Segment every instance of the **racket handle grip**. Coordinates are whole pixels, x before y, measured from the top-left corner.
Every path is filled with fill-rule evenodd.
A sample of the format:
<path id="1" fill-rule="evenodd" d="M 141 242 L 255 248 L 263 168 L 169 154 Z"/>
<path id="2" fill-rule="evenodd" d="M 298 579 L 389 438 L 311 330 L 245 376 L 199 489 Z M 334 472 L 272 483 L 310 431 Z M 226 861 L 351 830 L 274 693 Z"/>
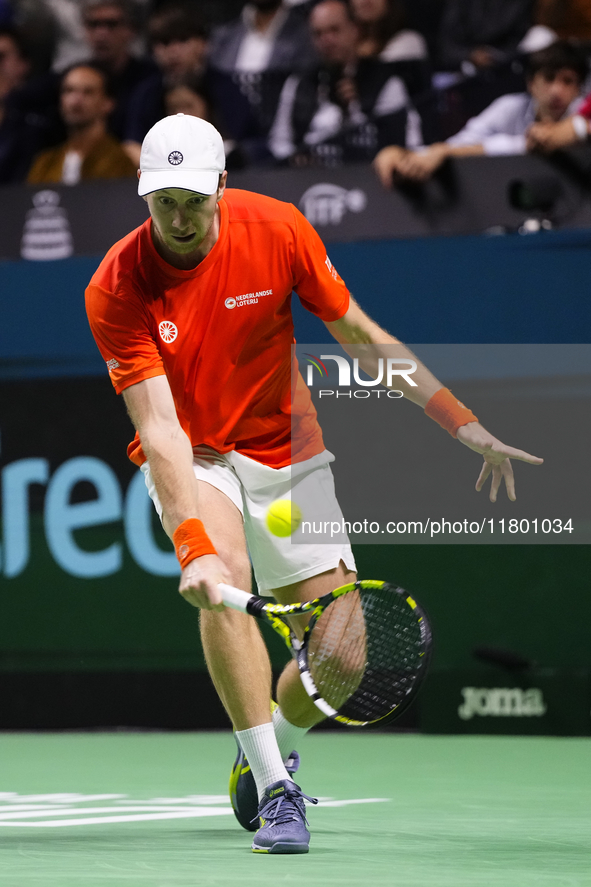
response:
<path id="1" fill-rule="evenodd" d="M 224 605 L 228 607 L 244 613 L 248 612 L 247 606 L 251 601 L 256 599 L 254 596 L 242 590 L 220 582 L 218 586 L 221 592 Z"/>

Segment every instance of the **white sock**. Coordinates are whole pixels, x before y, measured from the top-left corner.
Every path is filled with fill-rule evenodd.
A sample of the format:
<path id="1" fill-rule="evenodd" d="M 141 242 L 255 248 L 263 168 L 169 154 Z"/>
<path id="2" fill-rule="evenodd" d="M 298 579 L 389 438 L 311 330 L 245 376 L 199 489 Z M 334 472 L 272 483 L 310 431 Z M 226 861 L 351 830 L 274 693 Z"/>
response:
<path id="1" fill-rule="evenodd" d="M 246 756 L 256 783 L 259 799 L 262 799 L 266 788 L 273 783 L 284 780 L 292 780 L 285 768 L 275 735 L 272 722 L 235 733 Z"/>
<path id="2" fill-rule="evenodd" d="M 310 728 L 299 727 L 292 724 L 285 718 L 279 706 L 273 711 L 272 720 L 277 742 L 283 761 L 286 761 L 290 756 L 292 751 L 297 749 L 300 741 L 306 734 Z"/>

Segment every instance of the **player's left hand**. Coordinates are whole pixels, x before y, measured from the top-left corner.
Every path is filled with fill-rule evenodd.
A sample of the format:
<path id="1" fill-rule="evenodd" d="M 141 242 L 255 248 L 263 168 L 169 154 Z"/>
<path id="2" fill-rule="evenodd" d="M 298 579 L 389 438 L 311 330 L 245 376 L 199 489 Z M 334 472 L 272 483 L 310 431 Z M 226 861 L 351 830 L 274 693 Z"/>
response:
<path id="1" fill-rule="evenodd" d="M 480 474 L 476 483 L 476 490 L 480 492 L 491 472 L 492 478 L 489 498 L 491 502 L 496 502 L 498 493 L 502 480 L 504 479 L 508 498 L 511 502 L 516 500 L 514 476 L 510 458 L 517 459 L 533 465 L 539 465 L 543 463 L 543 459 L 504 444 L 493 436 L 479 422 L 472 422 L 460 427 L 457 432 L 457 439 L 471 449 L 483 455 L 484 461 Z"/>

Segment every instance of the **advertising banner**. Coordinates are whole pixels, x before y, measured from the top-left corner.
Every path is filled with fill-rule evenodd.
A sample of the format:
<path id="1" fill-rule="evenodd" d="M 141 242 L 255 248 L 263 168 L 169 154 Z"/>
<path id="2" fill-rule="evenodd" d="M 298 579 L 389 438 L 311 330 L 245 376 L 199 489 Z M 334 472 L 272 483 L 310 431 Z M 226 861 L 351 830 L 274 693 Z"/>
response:
<path id="1" fill-rule="evenodd" d="M 421 728 L 428 733 L 550 735 L 591 735 L 591 674 L 590 670 L 535 668 L 522 673 L 499 670 L 487 672 L 465 669 L 445 669 L 432 673 L 422 690 L 419 704 Z"/>

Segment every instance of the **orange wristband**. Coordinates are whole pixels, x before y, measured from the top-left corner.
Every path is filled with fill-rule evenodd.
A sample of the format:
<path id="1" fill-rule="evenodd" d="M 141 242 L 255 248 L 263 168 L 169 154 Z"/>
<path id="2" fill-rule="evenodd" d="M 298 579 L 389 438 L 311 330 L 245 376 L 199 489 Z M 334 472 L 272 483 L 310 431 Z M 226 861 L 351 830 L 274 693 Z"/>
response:
<path id="1" fill-rule="evenodd" d="M 208 536 L 204 528 L 202 521 L 193 517 L 182 522 L 177 528 L 173 534 L 173 540 L 176 554 L 182 569 L 193 560 L 199 557 L 210 554 L 217 554 L 216 550 Z"/>
<path id="2" fill-rule="evenodd" d="M 425 407 L 425 413 L 451 434 L 455 439 L 457 435 L 457 430 L 462 426 L 471 422 L 478 422 L 477 417 L 456 398 L 448 388 L 441 388 L 431 397 Z"/>

